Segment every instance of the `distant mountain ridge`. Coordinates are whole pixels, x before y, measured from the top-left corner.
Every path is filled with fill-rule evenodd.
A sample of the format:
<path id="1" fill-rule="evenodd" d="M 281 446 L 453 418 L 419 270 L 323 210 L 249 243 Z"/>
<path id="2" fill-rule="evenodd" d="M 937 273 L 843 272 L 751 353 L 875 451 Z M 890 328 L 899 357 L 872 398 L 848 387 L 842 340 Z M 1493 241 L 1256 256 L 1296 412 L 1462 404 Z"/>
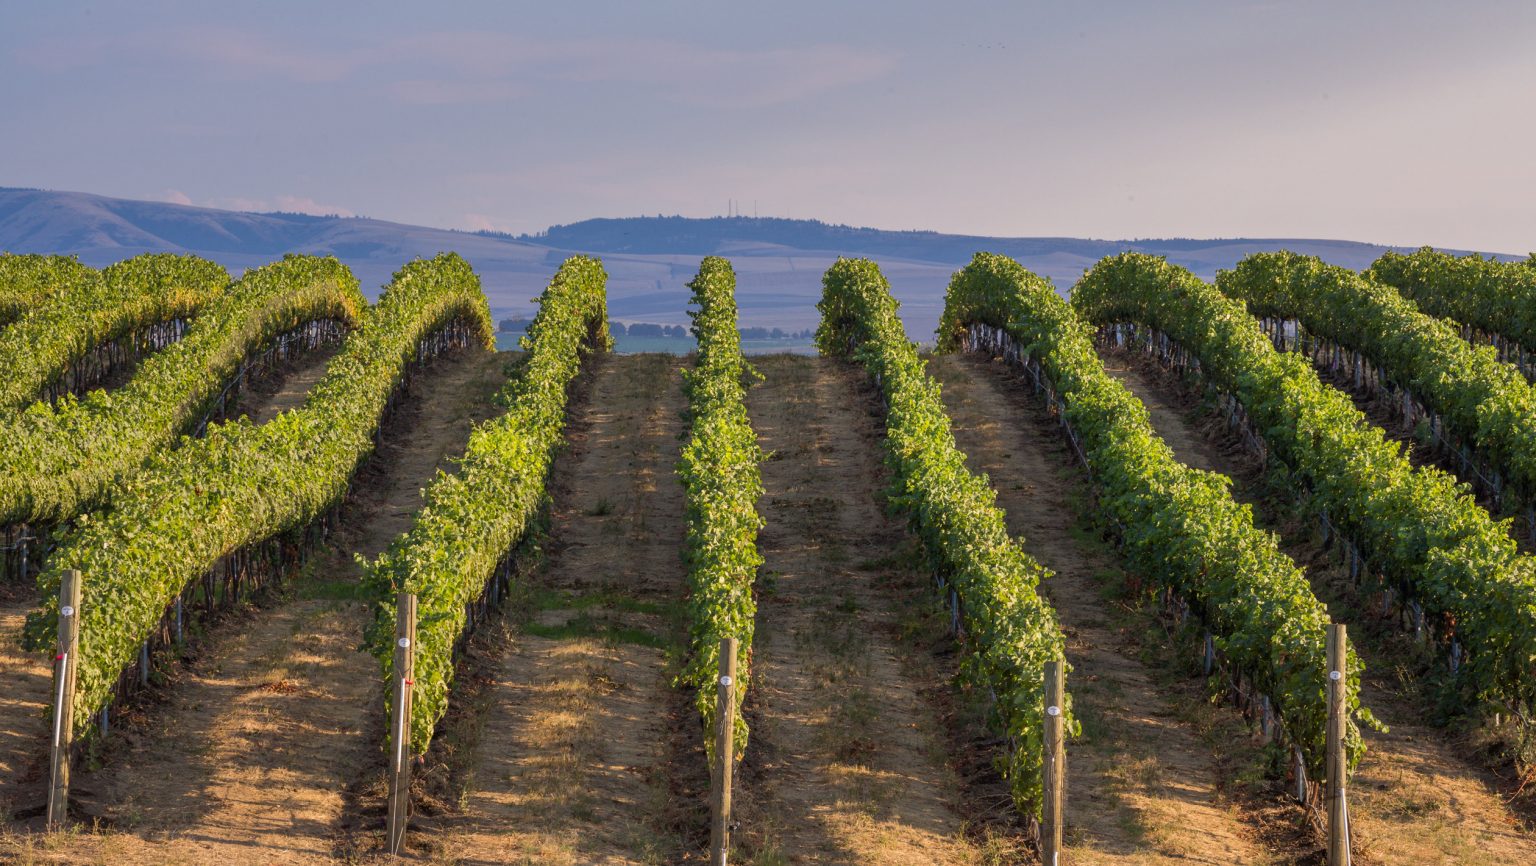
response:
<path id="1" fill-rule="evenodd" d="M 913 338 L 925 339 L 936 324 L 949 275 L 979 250 L 1005 253 L 1065 288 L 1101 257 L 1130 249 L 1164 256 L 1206 278 L 1257 250 L 1290 249 L 1355 269 L 1363 268 L 1389 247 L 1348 241 L 1307 239 L 1221 239 L 1103 240 L 1060 237 L 1003 238 L 849 227 L 812 220 L 746 217 L 691 218 L 672 216 L 591 219 L 524 236 L 430 228 L 367 218 L 281 213 L 251 213 L 70 192 L 0 187 L 0 251 L 72 254 L 97 267 L 145 252 L 187 252 L 217 261 L 237 273 L 292 252 L 335 255 L 350 266 L 368 291 L 380 286 L 407 260 L 453 249 L 473 263 L 496 313 L 526 314 L 525 300 L 538 296 L 561 259 L 577 251 L 601 255 L 610 274 L 609 309 L 614 319 L 686 324 L 687 283 L 704 254 L 731 256 L 737 270 L 742 325 L 798 330 L 814 325 L 822 271 L 839 255 L 874 257 L 891 280 Z"/>
<path id="2" fill-rule="evenodd" d="M 77 255 L 90 264 L 102 263 L 148 251 L 186 252 L 211 257 L 251 257 L 263 263 L 288 252 L 326 252 L 353 258 L 408 249 L 414 236 L 452 235 L 462 243 L 473 234 L 418 227 L 365 218 L 283 213 L 250 213 L 159 202 L 111 198 L 86 193 L 0 188 L 0 248 L 14 252 L 46 252 Z M 525 248 L 529 246 L 499 239 L 494 246 Z"/>
<path id="3" fill-rule="evenodd" d="M 600 218 L 551 227 L 543 233 L 504 237 L 563 248 L 615 252 L 669 253 L 707 255 L 745 240 L 802 250 L 856 249 L 866 254 L 963 264 L 979 249 L 1025 258 L 1061 253 L 1095 259 L 1129 250 L 1173 257 L 1215 248 L 1282 245 L 1332 249 L 1337 254 L 1377 257 L 1387 247 L 1361 242 L 1312 239 L 1270 239 L 1266 238 L 1109 240 L 1063 237 L 1003 237 L 947 234 L 924 230 L 890 230 L 832 224 L 817 220 L 764 217 L 730 217 L 690 218 L 678 216 Z"/>

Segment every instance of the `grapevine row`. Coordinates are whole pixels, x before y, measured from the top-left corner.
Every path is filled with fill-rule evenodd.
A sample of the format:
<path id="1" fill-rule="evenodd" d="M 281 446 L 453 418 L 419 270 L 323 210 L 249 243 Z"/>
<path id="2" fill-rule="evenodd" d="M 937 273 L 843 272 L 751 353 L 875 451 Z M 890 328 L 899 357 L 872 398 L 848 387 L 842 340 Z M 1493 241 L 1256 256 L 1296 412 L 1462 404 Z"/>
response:
<path id="1" fill-rule="evenodd" d="M 1493 348 L 1469 346 L 1449 322 L 1424 314 L 1395 290 L 1346 269 L 1287 252 L 1258 253 L 1242 260 L 1235 269 L 1218 273 L 1217 287 L 1230 297 L 1242 300 L 1255 315 L 1297 321 L 1309 332 L 1364 356 L 1378 369 L 1397 396 L 1414 395 L 1439 416 L 1453 440 L 1468 443 L 1496 469 L 1489 484 L 1496 496 L 1502 494 L 1506 477 L 1523 501 L 1536 496 L 1536 391 L 1514 366 L 1499 362 Z"/>
<path id="2" fill-rule="evenodd" d="M 46 299 L 56 285 L 71 283 L 96 272 L 71 256 L 0 253 L 0 326 L 6 325 L 20 318 L 28 311 Z"/>
<path id="3" fill-rule="evenodd" d="M 1505 263 L 1473 254 L 1458 258 L 1426 247 L 1408 255 L 1388 251 L 1373 264 L 1365 276 L 1397 289 L 1429 315 L 1454 321 L 1467 329 L 1465 337 L 1494 345 L 1502 361 L 1516 364 L 1528 378 L 1536 377 L 1536 266 L 1536 256 L 1520 263 Z"/>
<path id="4" fill-rule="evenodd" d="M 508 407 L 503 415 L 475 426 L 456 474 L 440 473 L 425 491 L 425 502 L 409 529 L 365 569 L 364 581 L 379 602 L 402 590 L 417 596 L 418 622 L 415 645 L 411 743 L 417 755 L 427 750 L 436 723 L 446 713 L 457 653 L 485 604 L 499 602 L 510 578 L 513 551 L 535 522 L 547 502 L 546 481 L 552 459 L 562 440 L 568 393 L 586 355 L 593 349 L 607 350 L 605 272 L 599 260 L 578 256 L 566 260 L 539 299 L 540 307 L 522 343 L 526 353 L 519 373 L 503 388 L 499 402 Z M 392 641 L 396 612 L 392 604 L 380 604 L 367 640 L 388 678 L 393 672 Z"/>
<path id="5" fill-rule="evenodd" d="M 1228 298 L 1187 271 L 1150 255 L 1125 254 L 1100 261 L 1073 289 L 1073 304 L 1087 320 L 1104 327 L 1126 322 L 1148 326 L 1179 344 L 1214 388 L 1234 396 L 1272 453 L 1309 487 L 1326 525 L 1339 527 L 1403 598 L 1416 599 L 1449 648 L 1457 674 L 1451 684 L 1473 710 L 1498 702 L 1518 714 L 1530 711 L 1536 698 L 1536 560 L 1520 555 L 1512 538 L 1450 475 L 1432 468 L 1414 468 L 1397 445 L 1366 420 L 1346 395 L 1323 384 L 1309 364 L 1295 353 L 1278 352 L 1241 302 Z"/>
<path id="6" fill-rule="evenodd" d="M 0 384 L 0 412 L 23 407 L 52 387 L 54 397 L 61 392 L 78 392 L 89 379 L 78 365 L 95 350 L 134 337 L 156 325 L 185 322 L 226 290 L 230 277 L 221 266 L 195 257 L 166 254 L 146 254 L 110 266 L 100 272 L 83 267 L 54 283 L 49 294 L 0 335 L 0 368 L 7 372 Z"/>
<path id="7" fill-rule="evenodd" d="M 1099 489 L 1099 503 L 1116 525 L 1132 568 L 1192 603 L 1215 638 L 1215 646 L 1238 671 L 1246 671 L 1256 689 L 1273 699 L 1288 739 L 1301 750 L 1309 775 L 1321 779 L 1326 766 L 1326 607 L 1314 596 L 1302 570 L 1278 548 L 1276 536 L 1254 527 L 1251 509 L 1232 500 L 1228 478 L 1182 465 L 1152 427 L 1145 405 L 1106 373 L 1093 345 L 1093 331 L 1056 292 L 1052 284 L 1004 256 L 980 252 L 949 284 L 939 335 L 940 351 L 990 343 L 1041 377 L 1054 402 L 1059 398 L 1064 426 Z M 1358 699 L 1359 661 L 1351 654 L 1348 716 L 1372 721 Z M 1357 728 L 1351 723 L 1345 740 L 1353 765 L 1364 751 Z M 971 331 L 976 324 L 1005 331 L 1007 336 Z"/>
<path id="8" fill-rule="evenodd" d="M 753 582 L 763 559 L 755 543 L 762 522 L 755 505 L 763 490 L 759 465 L 763 457 L 745 407 L 743 378 L 752 374 L 741 352 L 735 296 L 735 273 L 725 258 L 706 257 L 690 287 L 697 310 L 690 312 L 698 345 L 696 367 L 684 375 L 689 401 L 690 431 L 677 471 L 686 490 L 687 512 L 686 560 L 690 590 L 688 609 L 690 636 L 689 660 L 677 683 L 695 691 L 694 702 L 708 732 L 716 725 L 716 676 L 720 669 L 719 644 L 726 637 L 738 638 L 737 685 L 734 694 L 739 708 L 748 687 L 755 612 Z M 748 730 L 740 711 L 735 714 L 735 754 L 744 752 Z M 706 747 L 713 762 L 714 737 L 706 735 Z"/>
<path id="9" fill-rule="evenodd" d="M 301 406 L 259 426 L 244 418 L 210 427 L 205 437 L 156 453 L 140 472 L 123 481 L 108 511 L 94 513 L 64 534 L 39 581 L 47 606 L 28 616 L 27 635 L 32 647 L 46 646 L 57 623 L 57 586 L 63 569 L 83 572 L 83 600 L 79 617 L 78 728 L 87 729 L 92 713 L 107 705 L 121 677 L 138 661 L 147 643 L 160 632 L 190 586 L 232 557 L 243 572 L 252 547 L 308 526 L 343 500 L 355 471 L 375 447 L 380 423 L 411 363 L 423 355 L 423 346 L 491 345 L 493 325 L 478 279 L 463 258 L 450 254 L 406 264 L 361 322 Z M 322 261 L 298 265 L 321 268 L 328 282 L 355 286 L 341 264 Z"/>
<path id="10" fill-rule="evenodd" d="M 221 400 L 221 390 L 235 377 L 246 357 L 278 341 L 284 334 L 321 319 L 355 326 L 366 303 L 350 273 L 337 259 L 290 255 L 278 262 L 251 271 L 203 309 L 182 339 L 146 360 L 127 384 L 111 391 L 94 391 L 80 400 L 67 395 L 54 405 L 36 404 L 18 416 L 0 420 L 0 524 L 64 521 L 105 501 L 114 482 L 124 478 L 193 427 Z"/>
<path id="11" fill-rule="evenodd" d="M 840 259 L 825 273 L 816 342 L 823 355 L 860 360 L 880 387 L 887 410 L 885 450 L 894 478 L 890 501 L 907 515 L 922 541 L 931 569 L 959 610 L 970 651 L 961 670 L 966 680 L 994 697 L 994 712 L 1009 749 L 997 762 L 1021 813 L 1039 818 L 1041 805 L 1043 671 L 1046 662 L 1064 658 L 1065 640 L 1053 609 L 1036 593 L 1039 582 L 1050 574 L 1010 537 L 990 481 L 967 470 L 964 455 L 956 445 L 936 381 L 929 377 L 914 345 L 906 337 L 889 285 L 873 261 Z M 1078 725 L 1064 705 L 1068 731 L 1077 733 Z"/>

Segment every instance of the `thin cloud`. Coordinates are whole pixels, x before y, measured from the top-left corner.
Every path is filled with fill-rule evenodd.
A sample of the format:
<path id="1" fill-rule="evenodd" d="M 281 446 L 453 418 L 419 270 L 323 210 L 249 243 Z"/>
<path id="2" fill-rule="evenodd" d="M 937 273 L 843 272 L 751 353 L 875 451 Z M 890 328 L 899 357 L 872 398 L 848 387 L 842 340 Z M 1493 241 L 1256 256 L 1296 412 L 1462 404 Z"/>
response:
<path id="1" fill-rule="evenodd" d="M 354 211 L 333 205 L 322 204 L 309 197 L 302 197 L 283 195 L 275 198 L 275 210 L 316 215 L 331 215 L 345 217 L 357 216 Z"/>
<path id="2" fill-rule="evenodd" d="M 249 79 L 278 78 L 300 84 L 333 83 L 365 77 L 380 81 L 387 95 L 404 104 L 441 105 L 514 101 L 534 94 L 536 81 L 646 88 L 671 101 L 711 108 L 757 108 L 783 104 L 885 78 L 898 68 L 897 56 L 891 52 L 835 43 L 757 50 L 721 49 L 673 40 L 630 38 L 544 40 L 509 34 L 449 31 L 411 36 L 362 47 L 330 46 L 318 50 L 274 41 L 260 34 L 219 27 L 178 27 L 102 36 L 70 44 L 42 41 L 17 55 L 26 64 L 50 70 L 173 59 L 193 66 L 201 73 Z M 395 78 L 405 68 L 412 74 Z"/>
<path id="3" fill-rule="evenodd" d="M 399 102 L 416 105 L 458 105 L 508 102 L 525 97 L 530 93 L 530 88 L 524 84 L 512 81 L 465 81 L 421 80 L 397 81 L 389 86 L 393 97 Z"/>
<path id="4" fill-rule="evenodd" d="M 430 82 L 432 95 L 439 100 L 456 91 L 466 94 L 458 101 L 481 101 L 476 94 L 497 95 L 497 88 L 519 83 L 518 96 L 533 91 L 521 83 L 533 80 L 585 83 L 650 85 L 663 95 L 693 104 L 761 106 L 777 104 L 882 78 L 897 70 L 897 57 L 889 52 L 837 43 L 757 50 L 721 49 L 673 40 L 638 38 L 593 38 L 574 40 L 550 40 L 487 32 L 443 31 L 400 39 L 381 47 L 368 63 L 413 63 L 433 68 L 443 74 L 396 84 L 397 96 L 417 97 Z"/>
<path id="5" fill-rule="evenodd" d="M 497 221 L 488 215 L 477 213 L 465 213 L 460 221 L 459 228 L 469 231 L 484 231 L 508 233 L 514 233 L 512 228 L 505 224 Z"/>
<path id="6" fill-rule="evenodd" d="M 753 51 L 707 49 L 659 41 L 625 41 L 599 45 L 573 44 L 565 62 L 545 74 L 550 78 L 576 82 L 614 83 L 627 81 L 650 85 L 680 101 L 711 107 L 764 107 L 798 101 L 823 93 L 879 80 L 896 70 L 896 57 L 885 53 L 839 45 L 825 45 Z"/>
<path id="7" fill-rule="evenodd" d="M 390 49 L 391 55 L 432 63 L 453 74 L 430 80 L 432 94 L 441 101 L 449 94 L 462 93 L 461 101 L 481 101 L 475 96 L 496 93 L 494 86 L 532 80 L 572 83 L 646 87 L 673 101 L 709 107 L 762 107 L 783 104 L 883 78 L 897 69 L 897 58 L 892 53 L 838 44 L 827 44 L 763 50 L 727 50 L 668 40 L 613 38 L 553 41 L 484 33 L 436 33 L 399 43 Z M 419 96 L 428 81 L 415 81 L 396 97 Z"/>
<path id="8" fill-rule="evenodd" d="M 276 74 L 303 83 L 338 82 L 357 70 L 357 60 L 344 53 L 315 52 L 307 53 L 297 49 L 287 49 L 263 39 L 254 38 L 234 32 L 223 32 L 199 38 L 179 47 L 191 59 L 207 66 L 220 66 L 256 75 Z"/>
<path id="9" fill-rule="evenodd" d="M 279 195 L 270 200 L 241 197 L 224 197 L 211 199 L 205 204 L 210 207 L 237 211 L 263 213 L 277 212 L 298 213 L 319 216 L 330 216 L 351 217 L 356 216 L 355 212 L 338 206 L 322 204 L 309 197 L 286 195 Z"/>
<path id="10" fill-rule="evenodd" d="M 23 63 L 43 70 L 56 71 L 102 65 L 121 66 L 171 58 L 193 64 L 203 73 L 213 71 L 240 77 L 275 76 L 302 83 L 336 82 L 357 71 L 367 60 L 367 52 L 345 51 L 313 51 L 285 46 L 260 35 L 225 27 L 193 27 L 179 26 L 87 37 L 41 40 L 18 51 L 16 57 Z"/>

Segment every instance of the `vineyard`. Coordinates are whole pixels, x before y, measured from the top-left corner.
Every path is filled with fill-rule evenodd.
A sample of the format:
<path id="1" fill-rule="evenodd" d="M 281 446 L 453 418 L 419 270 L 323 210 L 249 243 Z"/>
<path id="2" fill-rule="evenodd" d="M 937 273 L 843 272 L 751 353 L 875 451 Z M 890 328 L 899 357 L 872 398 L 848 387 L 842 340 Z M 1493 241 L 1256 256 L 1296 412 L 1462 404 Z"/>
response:
<path id="1" fill-rule="evenodd" d="M 0 255 L 0 745 L 0 859 L 21 863 L 429 863 L 1492 864 L 1536 861 L 1536 265 L 1424 250 L 1353 271 L 1287 252 L 1253 254 L 1208 282 L 1160 258 L 1130 252 L 1099 260 L 1067 294 L 1006 256 L 980 252 L 949 281 L 933 351 L 913 341 L 877 262 L 842 258 L 823 274 L 815 356 L 744 355 L 733 264 L 711 255 L 687 284 L 696 351 L 686 356 L 612 352 L 603 262 L 575 255 L 554 270 L 518 350 L 495 352 L 493 316 L 472 263 L 453 253 L 406 262 L 372 302 L 337 258 L 293 254 L 238 276 L 194 256 L 144 255 L 97 270 L 64 256 Z"/>

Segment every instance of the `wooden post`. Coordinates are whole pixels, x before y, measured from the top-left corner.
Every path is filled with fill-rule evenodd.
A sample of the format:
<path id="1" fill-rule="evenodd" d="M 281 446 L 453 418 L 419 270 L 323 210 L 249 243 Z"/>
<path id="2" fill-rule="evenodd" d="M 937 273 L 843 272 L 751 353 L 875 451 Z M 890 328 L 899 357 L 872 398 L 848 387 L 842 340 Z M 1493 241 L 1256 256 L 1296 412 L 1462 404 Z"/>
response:
<path id="1" fill-rule="evenodd" d="M 62 574 L 57 632 L 58 637 L 54 677 L 54 709 L 51 763 L 51 781 L 47 806 L 47 826 L 50 831 L 62 828 L 66 822 L 69 781 L 69 754 L 72 742 L 75 684 L 79 631 L 78 625 L 81 600 L 81 572 L 70 568 Z"/>
<path id="2" fill-rule="evenodd" d="M 1043 793 L 1042 821 L 1040 831 L 1041 860 L 1044 866 L 1057 866 L 1062 843 L 1063 811 L 1063 791 L 1065 778 L 1064 753 L 1064 673 L 1062 660 L 1046 662 L 1044 673 L 1045 704 L 1042 771 Z"/>
<path id="3" fill-rule="evenodd" d="M 736 638 L 724 638 L 719 645 L 719 672 L 717 687 L 716 765 L 712 774 L 712 820 L 710 856 L 710 866 L 727 866 L 731 825 L 731 802 L 734 756 L 735 698 L 734 699 L 738 643 Z"/>
<path id="4" fill-rule="evenodd" d="M 1346 792 L 1347 761 L 1344 751 L 1347 705 L 1347 658 L 1346 627 L 1342 624 L 1330 624 L 1327 636 L 1328 683 L 1327 758 L 1328 866 L 1350 866 L 1350 838 Z"/>
<path id="5" fill-rule="evenodd" d="M 393 662 L 394 676 L 394 713 L 389 772 L 387 844 L 389 854 L 398 855 L 403 845 L 410 805 L 411 713 L 414 678 L 414 661 L 416 629 L 416 596 L 408 592 L 399 592 L 397 599 L 397 621 Z"/>

